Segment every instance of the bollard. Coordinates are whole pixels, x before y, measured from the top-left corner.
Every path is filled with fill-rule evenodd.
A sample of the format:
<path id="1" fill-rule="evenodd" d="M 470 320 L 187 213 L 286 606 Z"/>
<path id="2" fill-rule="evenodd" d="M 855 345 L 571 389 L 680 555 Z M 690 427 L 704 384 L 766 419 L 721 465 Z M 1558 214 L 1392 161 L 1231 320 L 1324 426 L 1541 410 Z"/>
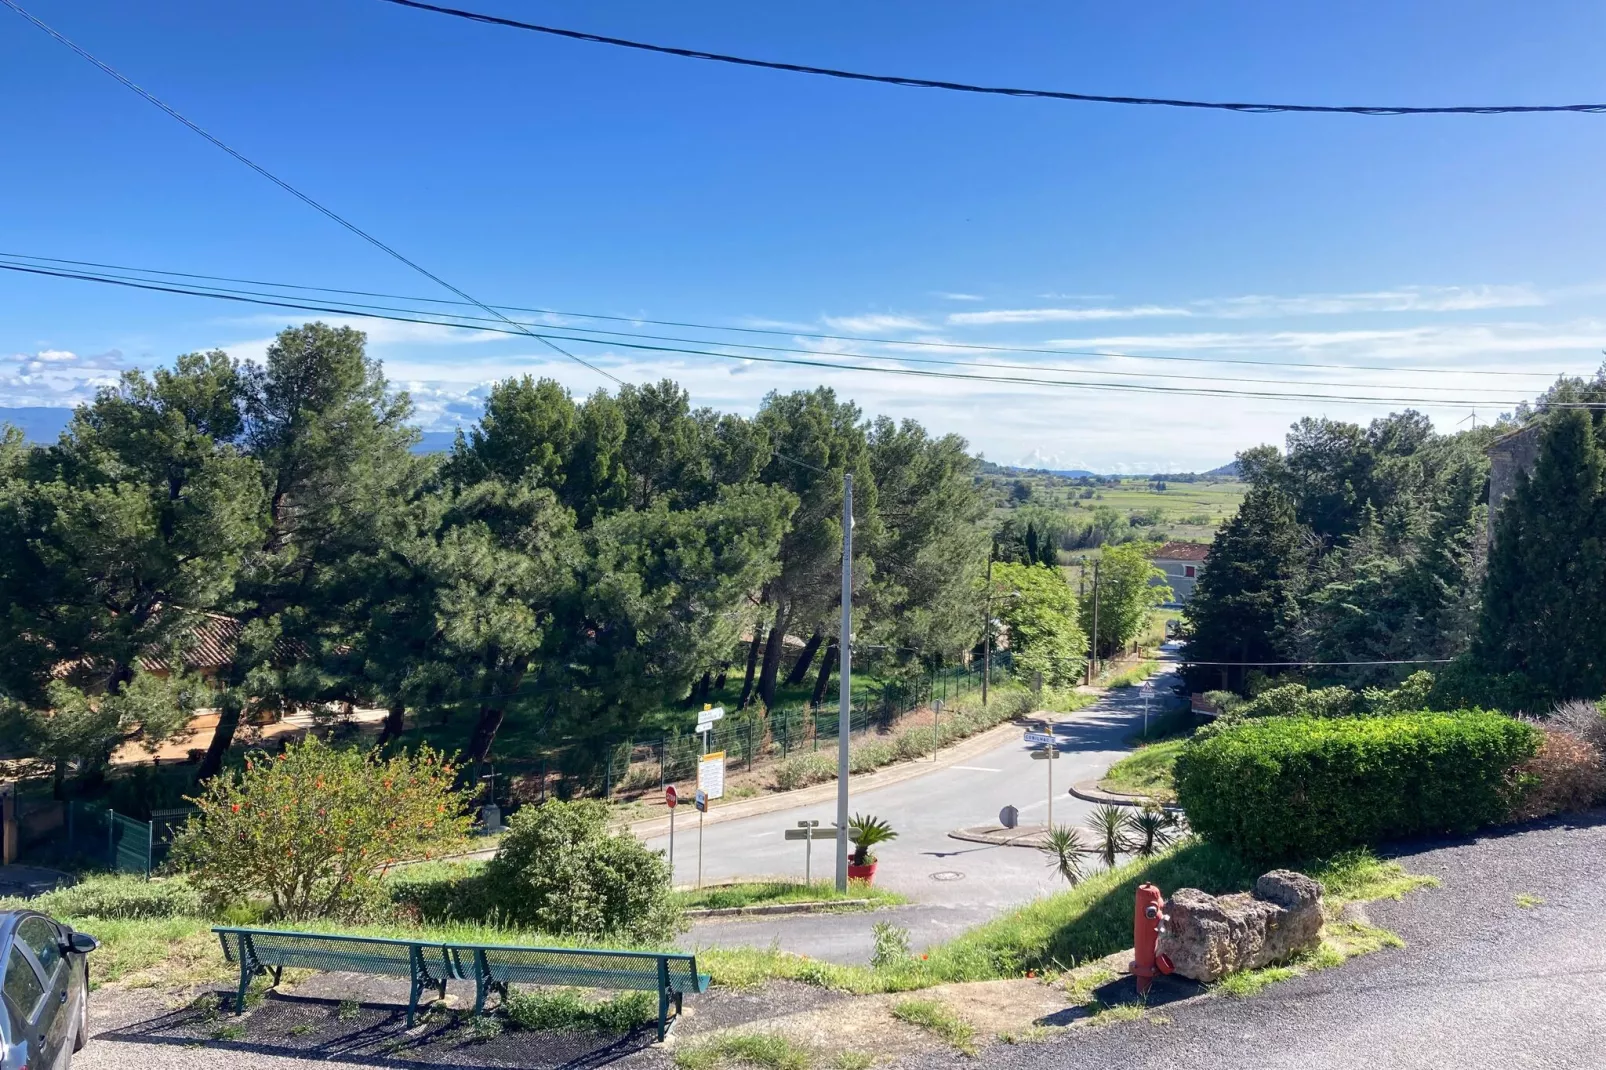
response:
<path id="1" fill-rule="evenodd" d="M 1157 972 L 1169 972 L 1169 963 L 1157 963 L 1156 946 L 1163 919 L 1163 899 L 1160 890 L 1154 884 L 1144 883 L 1136 889 L 1134 912 L 1134 958 L 1129 969 L 1136 979 L 1138 994 L 1146 994 Z"/>

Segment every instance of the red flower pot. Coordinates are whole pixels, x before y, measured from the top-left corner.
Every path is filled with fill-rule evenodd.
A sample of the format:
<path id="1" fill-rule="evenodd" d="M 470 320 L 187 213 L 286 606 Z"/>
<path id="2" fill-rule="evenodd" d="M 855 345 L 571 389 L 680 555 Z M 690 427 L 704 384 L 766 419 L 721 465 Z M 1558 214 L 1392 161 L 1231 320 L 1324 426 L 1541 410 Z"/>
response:
<path id="1" fill-rule="evenodd" d="M 862 880 L 868 884 L 872 882 L 878 863 L 872 861 L 864 866 L 849 863 L 848 870 L 849 879 Z"/>

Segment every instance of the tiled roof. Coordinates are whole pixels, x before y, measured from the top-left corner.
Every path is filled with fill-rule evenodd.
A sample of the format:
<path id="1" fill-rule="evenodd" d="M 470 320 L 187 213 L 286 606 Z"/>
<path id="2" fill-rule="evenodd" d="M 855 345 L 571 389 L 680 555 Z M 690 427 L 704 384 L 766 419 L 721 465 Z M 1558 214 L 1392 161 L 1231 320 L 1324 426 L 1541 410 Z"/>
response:
<path id="1" fill-rule="evenodd" d="M 1153 559 L 1176 560 L 1198 562 L 1204 561 L 1209 550 L 1209 546 L 1205 544 L 1177 541 L 1173 541 L 1165 544 L 1152 555 Z"/>

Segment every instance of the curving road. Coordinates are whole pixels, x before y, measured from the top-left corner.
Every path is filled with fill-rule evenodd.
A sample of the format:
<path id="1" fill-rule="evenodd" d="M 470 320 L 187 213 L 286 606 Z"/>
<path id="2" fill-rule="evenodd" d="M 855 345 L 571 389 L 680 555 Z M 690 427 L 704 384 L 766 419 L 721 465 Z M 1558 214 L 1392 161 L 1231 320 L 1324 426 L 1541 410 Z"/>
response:
<path id="1" fill-rule="evenodd" d="M 1067 795 L 1069 784 L 1097 776 L 1131 749 L 1122 741 L 1141 729 L 1144 701 L 1137 687 L 1113 691 L 1093 706 L 1054 722 L 1062 757 L 1052 763 L 1032 759 L 1023 741 L 1013 741 L 958 765 L 933 769 L 932 774 L 850 795 L 850 810 L 882 816 L 900 833 L 898 839 L 879 848 L 878 884 L 911 897 L 911 905 L 874 913 L 715 919 L 698 923 L 684 941 L 689 945 L 771 945 L 829 960 L 861 963 L 869 958 L 873 923 L 888 920 L 909 929 L 917 948 L 945 940 L 1005 910 L 1061 887 L 1036 850 L 961 841 L 948 836 L 955 829 L 995 822 L 1005 804 L 1018 807 L 1022 824 L 1044 823 L 1048 811 L 1047 766 L 1053 764 L 1055 824 L 1083 824 L 1094 805 Z M 804 874 L 804 843 L 784 840 L 783 831 L 809 818 L 829 827 L 835 816 L 834 802 L 824 802 L 707 826 L 704 833 L 702 866 L 704 882 L 743 877 L 778 877 L 801 880 Z M 688 885 L 697 879 L 696 815 L 689 809 L 676 821 L 675 882 Z M 833 842 L 814 843 L 814 879 L 834 876 Z M 1176 677 L 1168 672 L 1155 677 L 1156 700 L 1169 694 Z M 667 848 L 667 837 L 648 841 L 654 848 Z"/>

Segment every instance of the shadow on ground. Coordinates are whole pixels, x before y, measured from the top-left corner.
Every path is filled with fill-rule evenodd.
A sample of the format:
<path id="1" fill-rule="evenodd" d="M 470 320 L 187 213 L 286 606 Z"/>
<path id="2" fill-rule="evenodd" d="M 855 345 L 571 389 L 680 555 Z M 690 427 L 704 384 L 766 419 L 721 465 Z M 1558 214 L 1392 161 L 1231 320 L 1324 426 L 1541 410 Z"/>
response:
<path id="1" fill-rule="evenodd" d="M 407 1070 L 414 1068 L 450 1066 L 507 1070 L 593 1070 L 653 1049 L 657 1025 L 648 1025 L 623 1036 L 602 1036 L 579 1031 L 567 1032 L 479 1031 L 470 1015 L 449 1010 L 422 1012 L 414 1029 L 406 1029 L 405 1008 L 389 1003 L 357 1002 L 271 992 L 245 1014 L 237 1017 L 226 1009 L 232 996 L 205 997 L 182 1009 L 101 1033 L 96 1039 L 157 1045 L 195 1047 Z"/>

